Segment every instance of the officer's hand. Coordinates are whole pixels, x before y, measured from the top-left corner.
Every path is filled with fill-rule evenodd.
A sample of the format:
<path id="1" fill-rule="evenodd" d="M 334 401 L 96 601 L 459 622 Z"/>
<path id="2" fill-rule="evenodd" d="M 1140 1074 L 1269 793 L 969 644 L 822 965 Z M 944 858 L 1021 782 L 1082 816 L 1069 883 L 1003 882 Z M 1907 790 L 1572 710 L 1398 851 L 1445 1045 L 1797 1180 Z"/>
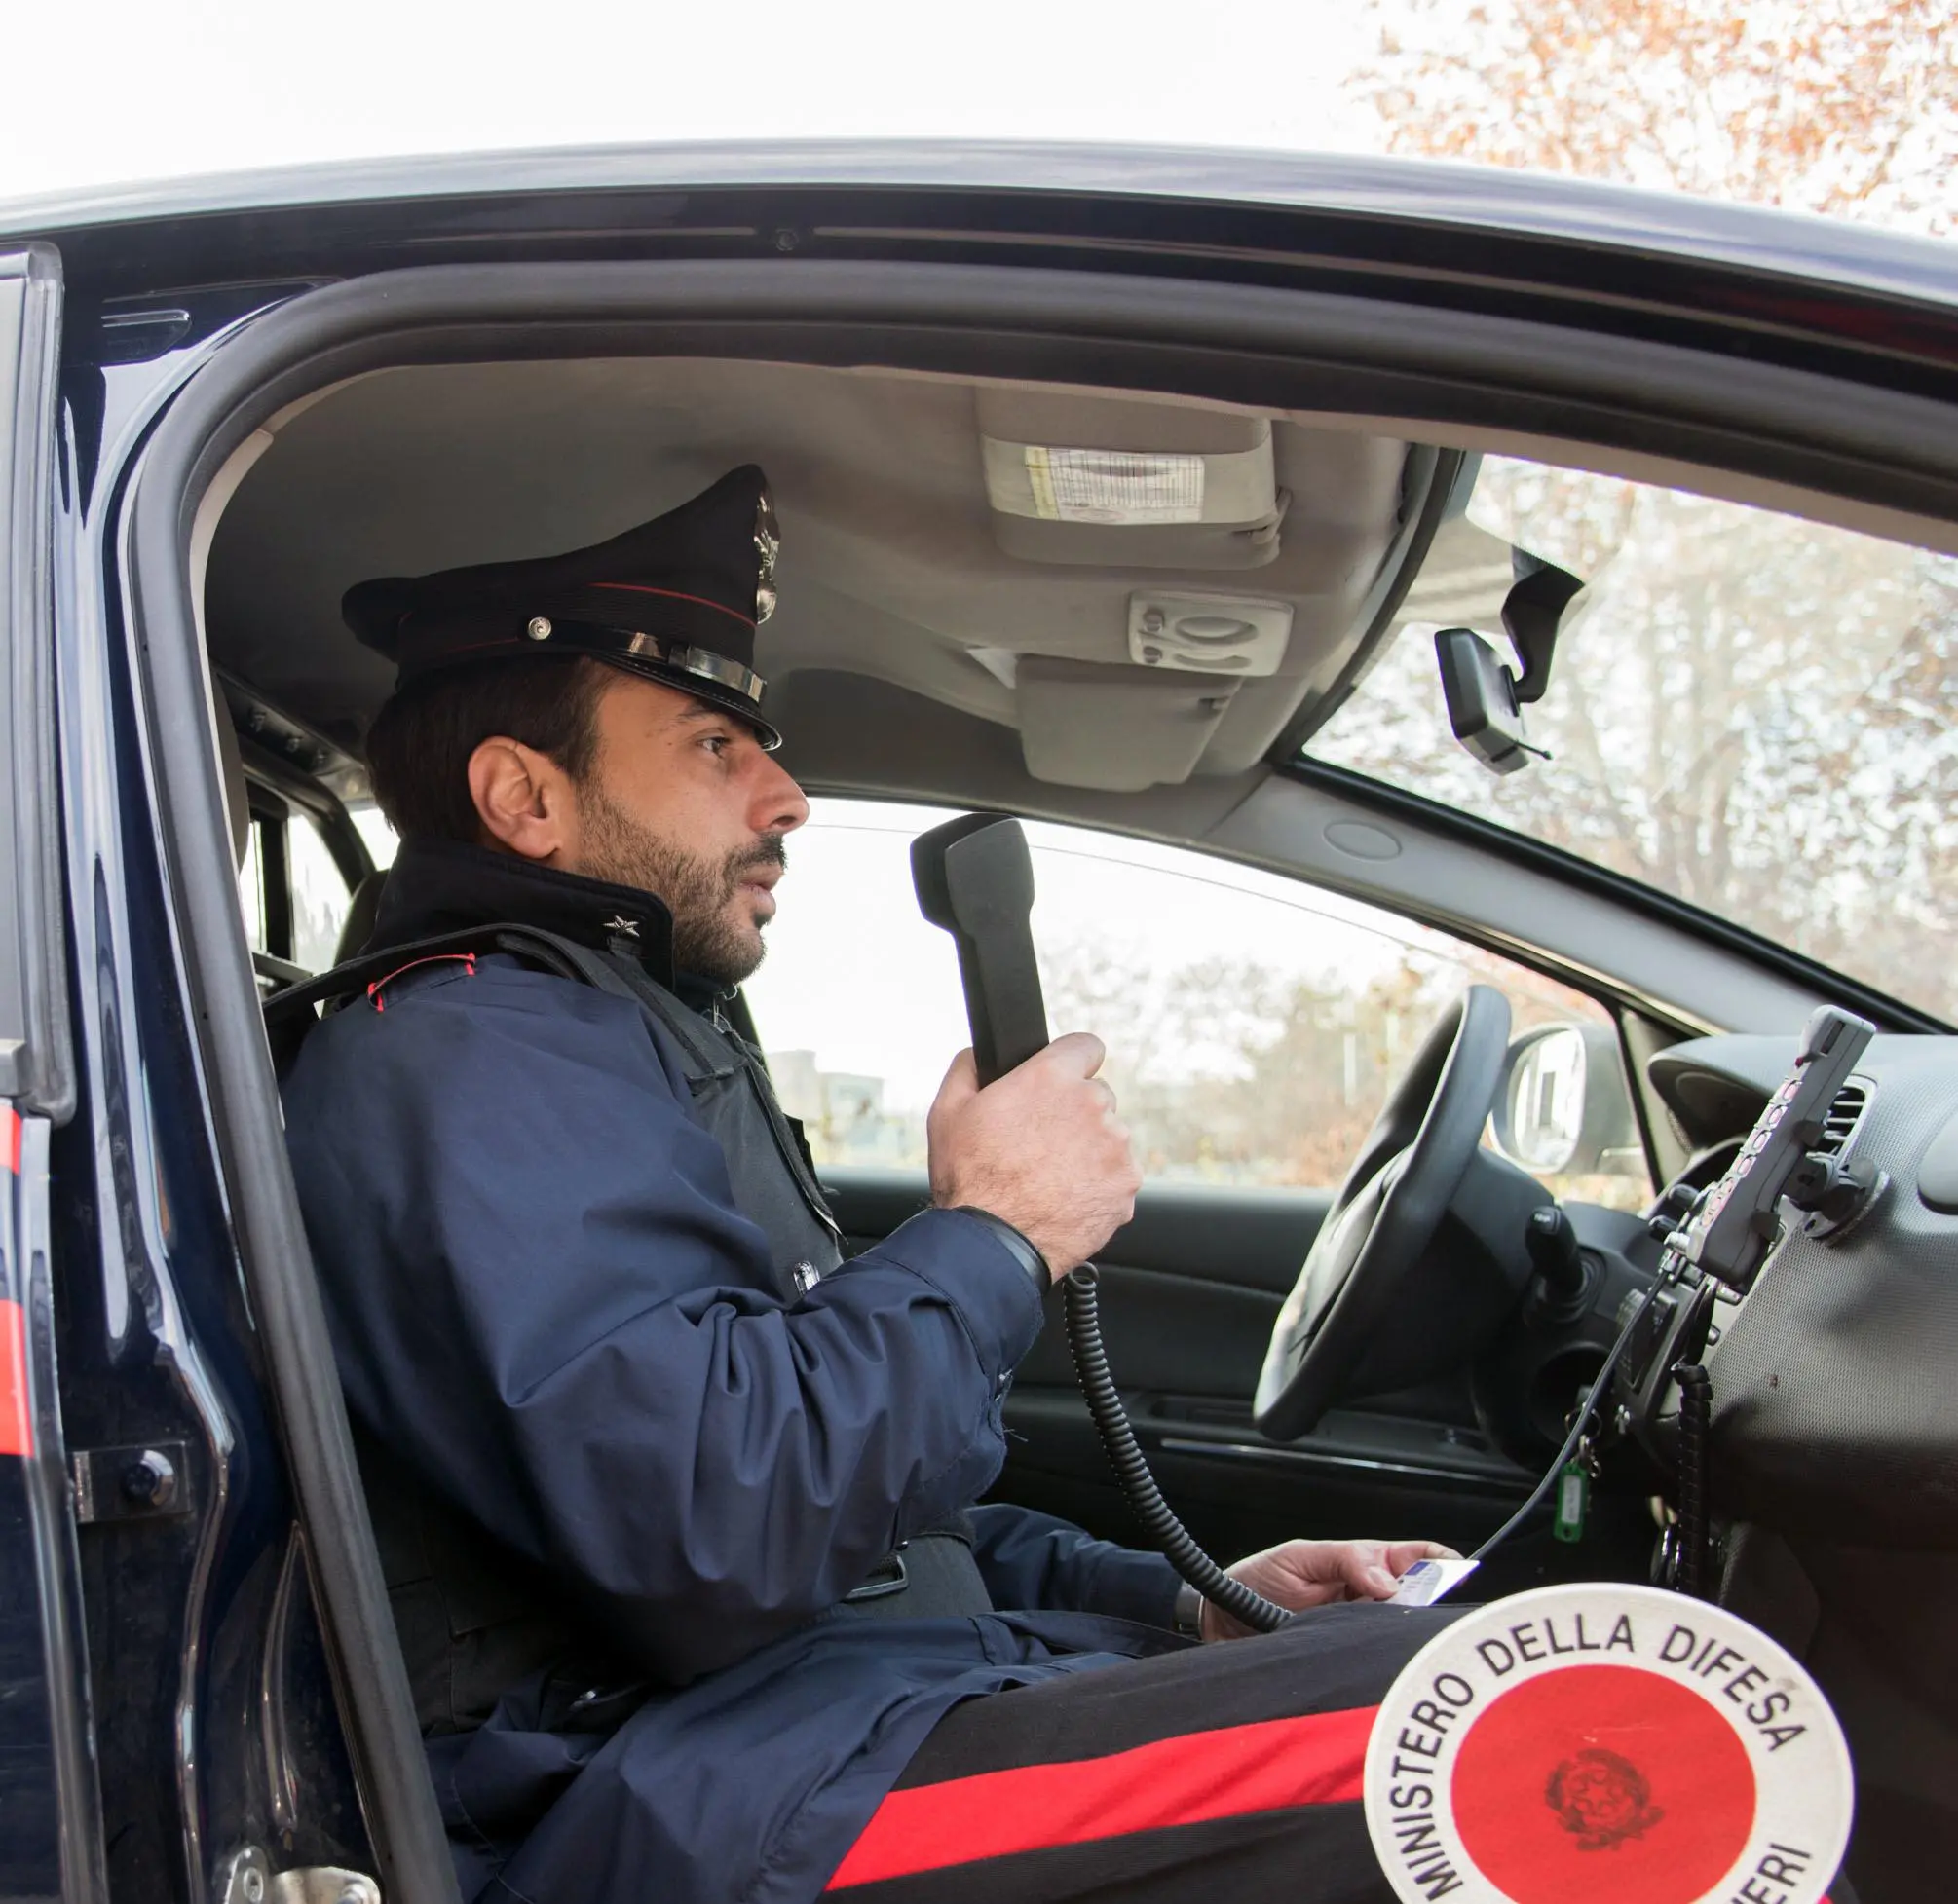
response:
<path id="1" fill-rule="evenodd" d="M 970 1049 L 956 1058 L 927 1118 L 927 1136 L 933 1202 L 942 1207 L 972 1206 L 988 1211 L 1020 1230 L 1038 1248 L 1056 1278 L 1092 1255 L 1132 1215 L 1141 1177 L 1111 1088 L 1096 1076 L 1106 1053 L 1100 1040 L 1087 1033 L 1062 1035 L 1011 1072 L 981 1090 Z"/>
<path id="2" fill-rule="evenodd" d="M 1227 1569 L 1228 1574 L 1292 1612 L 1338 1601 L 1388 1599 L 1397 1588 L 1400 1575 L 1417 1559 L 1456 1559 L 1462 1557 L 1447 1546 L 1423 1541 L 1389 1542 L 1370 1541 L 1317 1542 L 1292 1541 L 1241 1560 Z M 1246 1637 L 1252 1631 L 1206 1600 L 1200 1609 L 1199 1629 L 1205 1642 Z"/>

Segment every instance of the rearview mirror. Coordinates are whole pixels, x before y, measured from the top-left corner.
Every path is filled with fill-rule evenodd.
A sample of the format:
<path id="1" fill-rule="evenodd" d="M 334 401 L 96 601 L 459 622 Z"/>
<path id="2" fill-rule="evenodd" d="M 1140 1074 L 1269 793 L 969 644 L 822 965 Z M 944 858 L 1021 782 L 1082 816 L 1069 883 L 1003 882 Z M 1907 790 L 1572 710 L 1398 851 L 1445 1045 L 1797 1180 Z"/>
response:
<path id="1" fill-rule="evenodd" d="M 1511 1161 L 1535 1174 L 1590 1174 L 1623 1167 L 1610 1153 L 1636 1152 L 1638 1141 L 1614 1033 L 1605 1027 L 1565 1024 L 1533 1029 L 1512 1043 L 1492 1114 L 1496 1146 Z"/>
<path id="2" fill-rule="evenodd" d="M 1438 664 L 1450 728 L 1457 741 L 1486 767 L 1501 776 L 1517 771 L 1542 753 L 1525 738 L 1524 718 L 1517 696 L 1517 681 L 1490 644 L 1468 628 L 1440 629 L 1435 636 Z"/>

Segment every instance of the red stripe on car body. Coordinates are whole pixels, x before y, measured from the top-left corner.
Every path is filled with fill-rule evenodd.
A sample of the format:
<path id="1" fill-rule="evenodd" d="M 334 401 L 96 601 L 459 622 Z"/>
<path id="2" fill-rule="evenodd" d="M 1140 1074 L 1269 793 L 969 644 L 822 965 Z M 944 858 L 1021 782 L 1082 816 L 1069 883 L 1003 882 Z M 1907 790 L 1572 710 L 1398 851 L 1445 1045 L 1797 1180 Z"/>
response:
<path id="1" fill-rule="evenodd" d="M 889 1792 L 831 1881 L 831 1890 L 974 1861 L 1243 1814 L 1361 1800 L 1366 1746 L 1377 1707 L 1293 1717 L 1179 1736 L 1096 1759 L 1018 1767 Z"/>
<path id="2" fill-rule="evenodd" d="M 33 1435 L 28 1397 L 24 1313 L 19 1302 L 0 1299 L 0 1455 L 30 1456 L 33 1452 Z"/>

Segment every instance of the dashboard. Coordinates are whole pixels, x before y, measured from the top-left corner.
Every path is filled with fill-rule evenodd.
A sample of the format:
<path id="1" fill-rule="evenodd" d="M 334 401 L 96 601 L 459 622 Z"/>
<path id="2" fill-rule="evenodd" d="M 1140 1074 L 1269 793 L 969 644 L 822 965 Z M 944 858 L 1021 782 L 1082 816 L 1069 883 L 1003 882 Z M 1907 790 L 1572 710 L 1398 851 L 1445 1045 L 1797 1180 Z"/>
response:
<path id="1" fill-rule="evenodd" d="M 1848 1222 L 1820 1234 L 1812 1223 L 1788 1224 L 1744 1296 L 1723 1291 L 1713 1307 L 1713 1337 L 1703 1361 L 1713 1382 L 1712 1491 L 1721 1512 L 1784 1532 L 1917 1550 L 1958 1548 L 1958 1038 L 1876 1036 L 1835 1100 L 1827 1135 L 1843 1161 L 1874 1175 L 1874 1186 Z M 1655 1090 L 1700 1154 L 1687 1181 L 1698 1185 L 1717 1174 L 1791 1068 L 1796 1039 L 1724 1035 L 1686 1042 L 1653 1056 L 1647 1071 Z"/>

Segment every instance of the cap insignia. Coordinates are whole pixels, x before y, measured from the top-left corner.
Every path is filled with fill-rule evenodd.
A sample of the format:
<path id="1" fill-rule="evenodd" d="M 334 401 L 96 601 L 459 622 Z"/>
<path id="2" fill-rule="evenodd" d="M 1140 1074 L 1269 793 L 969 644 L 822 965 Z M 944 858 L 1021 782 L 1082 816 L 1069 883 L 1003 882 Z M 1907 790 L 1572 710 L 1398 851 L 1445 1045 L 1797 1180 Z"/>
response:
<path id="1" fill-rule="evenodd" d="M 775 579 L 776 561 L 780 545 L 779 533 L 771 495 L 765 487 L 758 498 L 754 530 L 754 541 L 758 562 L 755 619 L 758 625 L 768 620 L 775 609 L 777 598 Z"/>

